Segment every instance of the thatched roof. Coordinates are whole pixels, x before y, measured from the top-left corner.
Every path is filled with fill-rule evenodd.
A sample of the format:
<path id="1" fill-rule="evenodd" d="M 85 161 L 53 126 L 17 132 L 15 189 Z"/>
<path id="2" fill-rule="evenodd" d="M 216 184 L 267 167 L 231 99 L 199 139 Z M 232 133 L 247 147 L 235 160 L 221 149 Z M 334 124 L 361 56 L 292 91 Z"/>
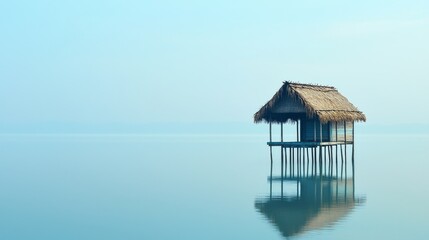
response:
<path id="1" fill-rule="evenodd" d="M 324 123 L 331 121 L 366 121 L 365 115 L 360 111 L 333 87 L 329 86 L 325 86 L 306 84 L 295 83 L 286 81 L 276 94 L 257 112 L 254 115 L 255 124 L 263 121 L 268 122 L 282 122 L 295 121 L 304 118 L 317 118 Z M 294 112 L 288 112 L 280 113 L 273 110 L 280 104 L 287 104 L 292 101 L 296 101 L 304 107 L 306 113 Z"/>

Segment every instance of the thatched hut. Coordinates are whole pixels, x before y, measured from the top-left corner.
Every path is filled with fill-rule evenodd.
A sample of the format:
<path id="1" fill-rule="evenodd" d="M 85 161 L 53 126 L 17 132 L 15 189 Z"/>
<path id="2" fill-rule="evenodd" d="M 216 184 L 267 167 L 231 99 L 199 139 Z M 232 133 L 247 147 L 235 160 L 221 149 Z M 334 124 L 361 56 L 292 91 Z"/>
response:
<path id="1" fill-rule="evenodd" d="M 254 115 L 254 123 L 265 122 L 270 123 L 270 130 L 272 123 L 297 123 L 297 142 L 353 142 L 354 126 L 354 121 L 366 121 L 365 115 L 360 111 L 333 87 L 327 86 L 316 85 L 295 83 L 286 81 L 276 94 L 257 112 Z M 272 141 L 270 136 L 270 142 Z"/>

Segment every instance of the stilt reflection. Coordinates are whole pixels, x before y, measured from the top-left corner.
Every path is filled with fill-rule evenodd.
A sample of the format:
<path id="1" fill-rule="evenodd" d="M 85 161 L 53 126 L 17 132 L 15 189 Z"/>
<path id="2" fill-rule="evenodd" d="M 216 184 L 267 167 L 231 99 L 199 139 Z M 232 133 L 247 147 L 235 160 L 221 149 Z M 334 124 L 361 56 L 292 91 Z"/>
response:
<path id="1" fill-rule="evenodd" d="M 285 237 L 300 235 L 308 231 L 329 227 L 342 220 L 357 206 L 365 202 L 365 197 L 355 197 L 354 176 L 349 177 L 345 176 L 338 177 L 331 174 L 306 176 L 298 175 L 275 177 L 271 174 L 268 179 L 270 183 L 270 196 L 256 199 L 255 204 L 256 210 L 265 216 L 281 233 Z M 273 184 L 279 185 L 280 182 L 280 193 L 277 192 L 273 193 Z M 332 168 L 327 173 L 334 172 Z"/>

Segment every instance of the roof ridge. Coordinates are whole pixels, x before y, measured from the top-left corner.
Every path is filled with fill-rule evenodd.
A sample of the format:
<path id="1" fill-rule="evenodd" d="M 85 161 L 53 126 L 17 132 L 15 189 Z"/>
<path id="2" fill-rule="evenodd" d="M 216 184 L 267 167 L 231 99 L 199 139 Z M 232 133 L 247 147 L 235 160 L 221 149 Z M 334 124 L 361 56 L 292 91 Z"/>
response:
<path id="1" fill-rule="evenodd" d="M 287 84 L 293 86 L 293 85 L 297 87 L 314 87 L 325 88 L 329 88 L 333 90 L 338 90 L 335 87 L 326 85 L 313 84 L 303 83 L 296 82 L 290 81 L 285 81 L 282 83 Z"/>
<path id="2" fill-rule="evenodd" d="M 354 110 L 338 109 L 319 109 L 314 111 L 336 111 L 351 112 L 357 112 L 362 113 L 362 111 L 358 110 Z"/>

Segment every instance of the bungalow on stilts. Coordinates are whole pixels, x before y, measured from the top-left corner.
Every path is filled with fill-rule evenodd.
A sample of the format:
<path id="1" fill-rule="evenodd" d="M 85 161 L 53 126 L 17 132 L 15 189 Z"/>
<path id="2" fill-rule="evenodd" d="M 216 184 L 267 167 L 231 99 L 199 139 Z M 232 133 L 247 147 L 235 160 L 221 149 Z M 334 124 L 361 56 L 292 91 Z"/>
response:
<path id="1" fill-rule="evenodd" d="M 286 81 L 279 90 L 259 111 L 254 114 L 254 123 L 265 122 L 269 123 L 270 135 L 268 146 L 270 146 L 271 164 L 271 173 L 272 171 L 272 147 L 281 147 L 281 177 L 287 176 L 289 168 L 289 177 L 293 177 L 298 178 L 311 175 L 329 176 L 333 176 L 334 160 L 336 164 L 336 174 L 338 177 L 338 159 L 341 158 L 341 173 L 343 162 L 345 165 L 345 171 L 347 171 L 347 148 L 351 146 L 351 151 L 352 168 L 354 173 L 354 122 L 359 121 L 366 121 L 365 115 L 360 111 L 333 87 L 308 84 L 295 83 Z M 296 124 L 296 141 L 284 141 L 283 124 L 288 123 Z M 272 123 L 280 124 L 280 141 L 273 141 L 272 134 Z"/>

